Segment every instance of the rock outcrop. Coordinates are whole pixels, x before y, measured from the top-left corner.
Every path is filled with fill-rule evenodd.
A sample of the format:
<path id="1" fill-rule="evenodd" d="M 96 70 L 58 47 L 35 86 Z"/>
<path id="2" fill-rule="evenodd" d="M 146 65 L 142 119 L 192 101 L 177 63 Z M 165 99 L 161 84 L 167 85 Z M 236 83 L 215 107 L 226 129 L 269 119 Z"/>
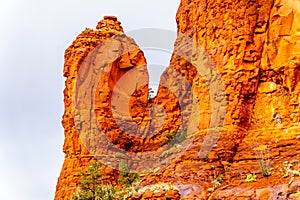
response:
<path id="1" fill-rule="evenodd" d="M 96 159 L 84 141 L 84 134 L 79 134 L 80 124 L 76 123 L 80 118 L 89 117 L 89 112 L 75 113 L 76 110 L 82 111 L 81 109 L 88 94 L 83 94 L 85 98 L 78 101 L 74 101 L 75 96 L 82 98 L 79 93 L 81 89 L 85 90 L 91 86 L 85 81 L 95 78 L 86 76 L 90 69 L 95 70 L 92 67 L 98 66 L 100 71 L 106 67 L 107 71 L 103 72 L 103 75 L 97 84 L 99 86 L 96 92 L 99 94 L 93 111 L 105 113 L 107 123 L 103 128 L 108 130 L 108 126 L 111 122 L 108 117 L 110 115 L 109 110 L 109 102 L 113 89 L 120 78 L 131 69 L 135 67 L 143 69 L 146 62 L 143 53 L 137 46 L 133 40 L 125 35 L 121 26 L 116 17 L 112 16 L 107 16 L 98 23 L 96 30 L 87 29 L 82 32 L 65 52 L 65 56 L 64 75 L 67 79 L 65 83 L 66 87 L 64 91 L 64 95 L 65 111 L 62 123 L 65 130 L 65 141 L 63 149 L 66 155 L 62 170 L 57 185 L 57 189 L 55 199 L 70 199 L 72 194 L 75 192 L 80 180 L 79 172 L 84 171 L 91 161 Z M 114 176 L 116 172 L 112 169 L 106 168 L 105 173 L 108 177 L 111 175 L 110 179 L 115 181 Z M 147 100 L 148 85 L 145 85 L 145 91 L 140 92 Z M 89 57 L 95 58 L 91 64 Z M 82 125 L 82 129 L 87 127 Z M 91 97 L 89 100 L 94 101 Z M 132 51 L 129 49 L 135 49 Z M 84 133 L 86 130 L 82 130 Z"/>
<path id="2" fill-rule="evenodd" d="M 104 169 L 106 176 L 115 181 L 119 162 L 125 160 L 129 168 L 142 173 L 142 186 L 148 186 L 163 183 L 174 185 L 175 191 L 150 191 L 137 195 L 135 199 L 178 199 L 182 199 L 299 199 L 300 183 L 297 172 L 300 168 L 300 106 L 300 3 L 296 0 L 256 0 L 252 1 L 182 0 L 177 13 L 178 35 L 170 65 L 163 74 L 156 98 L 148 99 L 148 77 L 145 58 L 142 52 L 132 39 L 124 35 L 122 27 L 115 17 L 105 17 L 97 26 L 97 30 L 87 30 L 80 34 L 66 51 L 64 73 L 66 77 L 64 126 L 66 137 L 64 147 L 66 158 L 58 181 L 55 199 L 70 199 L 71 194 L 76 191 L 80 177 L 77 172 L 84 170 L 92 160 L 100 159 L 108 166 Z M 244 182 L 248 174 L 256 174 L 256 182 Z M 101 130 L 102 136 L 100 140 L 92 130 Z M 88 122 L 96 119 L 97 124 Z M 87 103 L 92 102 L 92 106 Z"/>

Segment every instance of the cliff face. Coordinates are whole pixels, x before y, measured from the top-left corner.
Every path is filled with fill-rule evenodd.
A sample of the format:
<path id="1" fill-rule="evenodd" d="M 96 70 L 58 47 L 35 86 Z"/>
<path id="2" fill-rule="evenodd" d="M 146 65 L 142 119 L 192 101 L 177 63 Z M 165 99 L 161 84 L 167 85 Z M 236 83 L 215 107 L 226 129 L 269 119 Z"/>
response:
<path id="1" fill-rule="evenodd" d="M 196 64 L 204 66 L 198 59 L 203 60 L 201 47 L 208 53 L 222 78 L 226 95 L 226 115 L 223 128 L 217 143 L 209 154 L 205 157 L 206 162 L 197 159 L 196 155 L 200 148 L 205 137 L 200 132 L 194 141 L 196 152 L 191 147 L 184 157 L 166 171 L 170 174 L 175 171 L 176 177 L 173 181 L 179 185 L 183 183 L 201 185 L 197 195 L 197 199 L 206 199 L 210 195 L 206 189 L 212 186 L 212 181 L 222 173 L 225 178 L 222 185 L 226 185 L 226 189 L 216 190 L 211 197 L 218 199 L 256 198 L 260 199 L 260 192 L 264 191 L 273 199 L 281 195 L 286 198 L 298 187 L 295 180 L 293 189 L 285 188 L 290 179 L 282 179 L 281 169 L 284 161 L 299 160 L 299 105 L 300 101 L 299 90 L 300 86 L 299 79 L 300 57 L 299 44 L 299 2 L 294 1 L 189 1 L 182 0 L 177 14 L 178 32 L 193 38 L 200 50 L 186 50 L 186 57 L 193 57 L 188 65 L 180 56 L 173 55 L 170 66 L 177 69 L 188 77 L 193 77 L 193 87 L 200 98 L 201 113 L 209 112 L 211 105 L 202 100 L 208 95 L 203 82 L 199 81 L 193 76 Z M 273 170 L 272 175 L 267 178 L 262 178 L 261 171 L 258 162 L 261 157 L 267 157 Z M 259 180 L 253 184 L 243 183 L 249 173 L 256 173 Z M 176 41 L 175 50 L 181 47 L 184 42 L 180 36 Z M 204 122 L 206 118 L 200 117 L 200 130 L 209 126 Z M 192 195 L 187 195 L 186 199 L 190 199 Z M 209 83 L 214 82 L 211 78 Z M 295 168 L 299 169 L 296 163 Z"/>
<path id="2" fill-rule="evenodd" d="M 109 126 L 112 122 L 109 118 L 111 114 L 110 109 L 110 102 L 112 91 L 116 84 L 123 75 L 131 69 L 136 67 L 145 72 L 145 79 L 147 79 L 147 71 L 145 71 L 145 59 L 142 53 L 132 39 L 123 34 L 123 30 L 116 17 L 108 16 L 98 23 L 96 30 L 88 29 L 82 32 L 65 52 L 64 76 L 67 78 L 65 84 L 64 96 L 65 110 L 62 123 L 65 130 L 65 140 L 63 149 L 66 155 L 60 176 L 57 185 L 57 189 L 55 199 L 70 199 L 72 194 L 76 191 L 80 179 L 79 172 L 85 171 L 90 162 L 96 159 L 94 154 L 91 152 L 93 147 L 88 145 L 91 141 L 85 140 L 85 133 L 89 125 L 80 123 L 82 118 L 91 121 L 91 112 L 96 112 L 101 116 L 99 120 L 104 130 L 107 130 Z M 94 102 L 94 98 L 87 93 L 93 81 L 96 81 L 97 90 L 92 92 L 97 92 L 97 97 L 92 111 L 83 110 L 86 102 Z M 116 182 L 114 178 L 115 171 L 111 168 L 104 168 L 106 176 Z M 143 96 L 147 98 L 148 87 L 146 84 L 139 93 L 142 94 L 135 99 L 143 98 Z M 102 74 L 101 78 L 95 78 L 100 73 Z M 105 113 L 105 119 L 101 113 Z"/>
<path id="3" fill-rule="evenodd" d="M 148 99 L 148 77 L 145 58 L 133 40 L 122 34 L 123 30 L 116 18 L 107 17 L 99 23 L 96 30 L 88 30 L 79 35 L 70 47 L 66 50 L 64 74 L 66 78 L 64 126 L 66 136 L 64 150 L 66 157 L 58 183 L 55 199 L 70 199 L 70 195 L 75 191 L 80 179 L 78 172 L 86 168 L 92 159 L 100 159 L 110 167 L 105 168 L 105 174 L 113 180 L 116 173 L 111 167 L 116 169 L 120 161 L 115 154 L 125 156 L 127 164 L 131 169 L 144 173 L 142 185 L 147 186 L 163 182 L 174 185 L 180 191 L 181 199 L 259 199 L 292 198 L 299 189 L 300 179 L 290 174 L 288 178 L 284 178 L 284 162 L 293 163 L 293 170 L 300 170 L 300 145 L 299 133 L 300 129 L 300 7 L 299 1 L 287 0 L 228 1 L 210 0 L 182 0 L 177 13 L 178 35 L 170 65 L 162 75 L 158 92 L 156 98 Z M 259 163 L 264 163 L 273 170 L 267 178 L 263 177 Z M 247 174 L 257 174 L 257 181 L 253 183 L 244 183 Z M 144 197 L 158 199 L 157 193 L 145 192 Z M 99 130 L 105 137 L 98 139 L 91 130 Z M 220 187 L 216 181 L 221 175 L 224 179 Z M 168 199 L 177 196 L 176 192 L 169 192 Z M 97 122 L 99 127 L 94 127 L 93 122 Z M 207 191 L 215 185 L 214 191 Z"/>

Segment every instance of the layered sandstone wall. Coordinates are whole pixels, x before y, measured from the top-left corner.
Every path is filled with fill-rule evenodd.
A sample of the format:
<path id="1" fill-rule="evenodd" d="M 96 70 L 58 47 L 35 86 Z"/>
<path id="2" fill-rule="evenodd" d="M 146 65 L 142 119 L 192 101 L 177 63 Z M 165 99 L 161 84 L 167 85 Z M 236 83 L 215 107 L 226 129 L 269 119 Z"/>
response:
<path id="1" fill-rule="evenodd" d="M 248 188 L 255 188 L 260 192 L 266 190 L 273 199 L 281 195 L 286 197 L 298 187 L 289 190 L 285 187 L 289 180 L 283 179 L 280 170 L 284 161 L 299 160 L 299 124 L 300 102 L 299 63 L 300 59 L 299 44 L 299 1 L 293 1 L 205 1 L 199 0 L 194 1 L 182 0 L 177 14 L 178 32 L 193 38 L 201 48 L 193 50 L 186 49 L 186 57 L 192 57 L 191 62 L 187 64 L 185 60 L 174 54 L 170 66 L 177 69 L 188 77 L 193 77 L 193 86 L 202 100 L 207 97 L 207 91 L 203 90 L 205 83 L 194 76 L 195 64 L 203 65 L 202 47 L 209 54 L 222 77 L 226 93 L 226 116 L 222 132 L 217 144 L 205 159 L 206 163 L 196 158 L 197 154 L 205 137 L 200 132 L 194 141 L 195 147 L 188 150 L 185 156 L 162 174 L 172 174 L 174 184 L 192 184 L 201 185 L 194 199 L 205 199 L 212 194 L 207 193 L 207 188 L 211 186 L 214 179 L 221 174 L 225 174 L 225 183 L 227 189 L 214 192 L 212 196 L 217 199 L 227 199 L 248 198 L 259 198 L 260 193 Z M 268 179 L 262 178 L 258 162 L 260 149 L 266 153 L 273 169 L 272 174 Z M 241 185 L 248 173 L 257 173 L 260 178 L 259 184 Z M 209 112 L 211 105 L 205 101 L 201 101 L 201 113 Z M 177 38 L 175 50 L 185 44 L 181 36 Z M 200 131 L 203 127 L 204 119 L 200 124 Z M 191 195 L 187 195 L 186 199 L 192 199 Z M 299 165 L 294 167 L 299 169 Z"/>
<path id="2" fill-rule="evenodd" d="M 137 171 L 143 171 L 143 186 L 164 183 L 172 184 L 179 190 L 182 199 L 247 199 L 289 198 L 290 194 L 299 191 L 299 180 L 296 176 L 289 188 L 290 178 L 284 178 L 281 169 L 285 161 L 300 161 L 300 82 L 300 3 L 296 0 L 256 0 L 252 1 L 190 0 L 182 0 L 177 13 L 178 35 L 170 65 L 163 73 L 157 95 L 154 99 L 148 99 L 148 77 L 145 58 L 132 39 L 125 36 L 119 22 L 113 17 L 107 17 L 99 23 L 96 30 L 90 30 L 79 35 L 70 47 L 66 50 L 64 74 L 67 78 L 65 92 L 65 111 L 63 122 L 66 136 L 64 150 L 66 157 L 57 186 L 56 199 L 70 199 L 70 195 L 75 191 L 80 179 L 78 172 L 85 169 L 91 161 L 97 158 L 105 161 L 107 155 L 114 155 L 118 150 L 93 151 L 100 145 L 92 138 L 81 139 L 78 132 L 86 132 L 90 130 L 81 130 L 84 125 L 78 125 L 82 118 L 89 118 L 90 111 L 80 110 L 84 97 L 92 97 L 87 94 L 74 103 L 76 87 L 91 88 L 89 80 L 98 79 L 93 111 L 101 128 L 107 139 L 100 140 L 102 150 L 111 144 L 130 153 L 126 154 L 128 166 Z M 261 151 L 265 154 L 273 169 L 271 175 L 266 178 L 262 176 L 258 161 Z M 176 192 L 158 193 L 147 192 L 143 195 L 138 195 L 136 199 L 151 198 L 167 198 L 159 195 L 173 195 L 174 199 L 179 198 Z M 213 186 L 215 179 L 221 175 L 225 178 L 222 185 L 212 193 L 207 190 Z M 246 175 L 251 173 L 257 174 L 257 183 L 244 183 Z M 87 75 L 90 69 L 95 69 L 95 74 L 105 74 L 100 78 L 96 76 L 78 76 L 80 66 L 84 70 L 79 73 Z M 105 173 L 113 179 L 117 172 L 107 167 Z M 138 79 L 141 83 L 134 89 L 131 83 Z M 84 62 L 92 51 L 92 61 Z M 177 138 L 185 131 L 184 141 Z M 116 56 L 113 62 L 108 62 L 112 55 Z M 74 105 L 79 111 L 74 117 Z M 300 170 L 300 165 L 294 164 L 295 170 Z M 118 165 L 120 159 L 111 159 Z M 114 42 L 106 40 L 114 36 Z M 144 152 L 158 152 L 148 155 Z M 176 142 L 170 143 L 166 138 Z M 101 58 L 107 57 L 107 62 Z M 105 68 L 105 73 L 100 71 Z"/>

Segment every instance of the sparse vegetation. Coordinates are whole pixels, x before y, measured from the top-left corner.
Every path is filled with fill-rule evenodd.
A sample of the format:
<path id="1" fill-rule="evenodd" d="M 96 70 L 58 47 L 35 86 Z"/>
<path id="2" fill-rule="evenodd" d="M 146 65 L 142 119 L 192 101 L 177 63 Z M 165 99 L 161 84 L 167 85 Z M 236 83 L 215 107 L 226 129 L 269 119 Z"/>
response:
<path id="1" fill-rule="evenodd" d="M 284 172 L 283 178 L 286 178 L 290 176 L 291 174 L 291 179 L 288 184 L 289 186 L 292 183 L 295 177 L 296 176 L 300 176 L 300 172 L 297 170 L 292 169 L 294 168 L 294 164 L 299 163 L 297 162 L 299 161 L 295 160 L 291 162 L 287 161 L 286 160 L 283 164 L 283 166 L 280 170 L 283 174 Z"/>
<path id="2" fill-rule="evenodd" d="M 267 176 L 271 175 L 271 169 L 268 162 L 262 161 L 264 160 L 259 160 L 259 162 L 258 160 L 259 164 L 262 174 L 264 177 L 269 177 Z"/>
<path id="3" fill-rule="evenodd" d="M 163 145 L 166 144 L 170 143 L 174 137 L 174 133 L 176 132 L 173 131 L 171 132 L 169 132 L 165 134 L 165 138 L 163 142 Z"/>
<path id="4" fill-rule="evenodd" d="M 118 182 L 126 188 L 128 188 L 134 185 L 134 183 L 140 179 L 138 174 L 137 173 L 133 173 L 129 172 L 126 162 L 123 159 L 120 163 L 120 167 L 118 168 L 122 171 L 121 172 L 119 176 Z"/>
<path id="5" fill-rule="evenodd" d="M 88 32 L 92 30 L 91 28 L 87 28 L 86 26 L 85 30 L 82 31 L 82 33 L 84 33 Z"/>
<path id="6" fill-rule="evenodd" d="M 175 143 L 179 144 L 183 142 L 186 138 L 187 136 L 187 128 L 185 127 L 180 131 L 178 131 L 175 135 L 175 140 L 174 138 Z"/>
<path id="7" fill-rule="evenodd" d="M 139 189 L 139 183 L 140 179 L 138 174 L 129 172 L 125 161 L 121 161 L 120 165 L 120 169 L 123 169 L 119 176 L 118 182 L 120 186 L 115 186 L 111 183 L 107 183 L 103 181 L 102 164 L 99 162 L 93 162 L 91 166 L 89 166 L 86 172 L 82 172 L 80 173 L 83 177 L 80 183 L 78 191 L 72 196 L 72 200 L 123 200 L 129 197 Z"/>
<path id="8" fill-rule="evenodd" d="M 297 170 L 293 170 L 294 166 L 294 164 L 298 163 L 299 162 L 295 160 L 295 161 L 290 162 L 286 161 L 283 163 L 283 167 L 281 168 L 281 172 L 285 173 L 284 174 L 284 177 L 288 177 L 289 175 L 296 176 L 300 176 L 300 172 Z"/>
<path id="9" fill-rule="evenodd" d="M 116 158 L 124 158 L 126 156 L 122 153 L 118 152 L 113 156 Z"/>
<path id="10" fill-rule="evenodd" d="M 221 183 L 224 181 L 224 175 L 222 174 L 220 175 L 219 176 L 217 179 L 218 182 Z"/>
<path id="11" fill-rule="evenodd" d="M 163 145 L 169 143 L 170 143 L 171 148 L 172 147 L 176 145 L 176 144 L 180 144 L 186 139 L 187 135 L 187 128 L 183 128 L 182 130 L 174 131 L 174 130 L 165 134 L 165 140 L 163 141 Z"/>
<path id="12" fill-rule="evenodd" d="M 271 175 L 272 168 L 271 167 L 270 160 L 270 156 L 267 145 L 260 145 L 255 148 L 254 149 L 255 152 L 257 156 L 257 160 L 260 168 L 261 170 L 262 175 L 265 177 L 267 177 Z"/>
<path id="13" fill-rule="evenodd" d="M 224 176 L 225 175 L 221 174 L 218 176 L 217 177 L 214 169 L 214 177 L 211 183 L 212 183 L 212 187 L 210 188 L 208 188 L 208 192 L 212 193 L 212 192 L 216 191 L 214 190 L 222 186 L 222 182 L 224 181 Z M 213 169 L 216 167 L 212 166 Z"/>
<path id="14" fill-rule="evenodd" d="M 256 182 L 256 175 L 254 174 L 247 174 L 247 176 L 245 180 L 245 182 Z"/>
<path id="15" fill-rule="evenodd" d="M 164 151 L 160 156 L 160 158 L 164 158 L 167 154 L 167 151 Z"/>
<path id="16" fill-rule="evenodd" d="M 97 198 L 100 198 L 104 200 L 111 200 L 115 197 L 116 193 L 116 188 L 111 185 L 102 186 L 104 185 L 102 178 L 103 175 L 101 171 L 102 164 L 99 162 L 93 162 L 91 166 L 88 167 L 87 172 L 80 172 L 80 173 L 83 177 L 84 178 L 80 181 L 79 190 L 72 196 L 72 200 L 93 200 Z"/>
<path id="17" fill-rule="evenodd" d="M 221 182 L 219 182 L 218 178 L 214 179 L 213 178 L 212 185 L 214 185 L 210 188 L 208 188 L 208 192 L 212 192 L 216 189 L 220 187 L 222 185 Z"/>

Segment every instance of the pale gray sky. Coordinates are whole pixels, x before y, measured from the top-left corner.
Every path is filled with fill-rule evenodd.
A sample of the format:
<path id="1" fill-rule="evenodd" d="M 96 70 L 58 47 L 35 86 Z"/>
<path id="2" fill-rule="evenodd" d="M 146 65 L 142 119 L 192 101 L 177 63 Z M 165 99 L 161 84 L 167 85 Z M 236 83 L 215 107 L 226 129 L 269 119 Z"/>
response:
<path id="1" fill-rule="evenodd" d="M 0 103 L 0 200 L 53 200 L 56 182 L 60 172 L 64 156 L 62 149 L 64 136 L 61 121 L 63 110 L 63 97 L 64 79 L 62 75 L 64 51 L 85 27 L 95 28 L 98 21 L 105 15 L 116 15 L 122 23 L 123 28 L 127 31 L 144 28 L 158 28 L 176 31 L 175 16 L 180 0 L 154 0 L 150 1 L 132 0 L 89 0 L 85 1 L 73 0 L 53 0 L 49 1 L 33 0 L 0 0 L 0 92 L 1 96 Z M 167 65 L 170 55 L 165 53 L 157 60 L 158 56 L 150 53 L 145 53 L 154 57 L 148 59 L 148 63 Z"/>

